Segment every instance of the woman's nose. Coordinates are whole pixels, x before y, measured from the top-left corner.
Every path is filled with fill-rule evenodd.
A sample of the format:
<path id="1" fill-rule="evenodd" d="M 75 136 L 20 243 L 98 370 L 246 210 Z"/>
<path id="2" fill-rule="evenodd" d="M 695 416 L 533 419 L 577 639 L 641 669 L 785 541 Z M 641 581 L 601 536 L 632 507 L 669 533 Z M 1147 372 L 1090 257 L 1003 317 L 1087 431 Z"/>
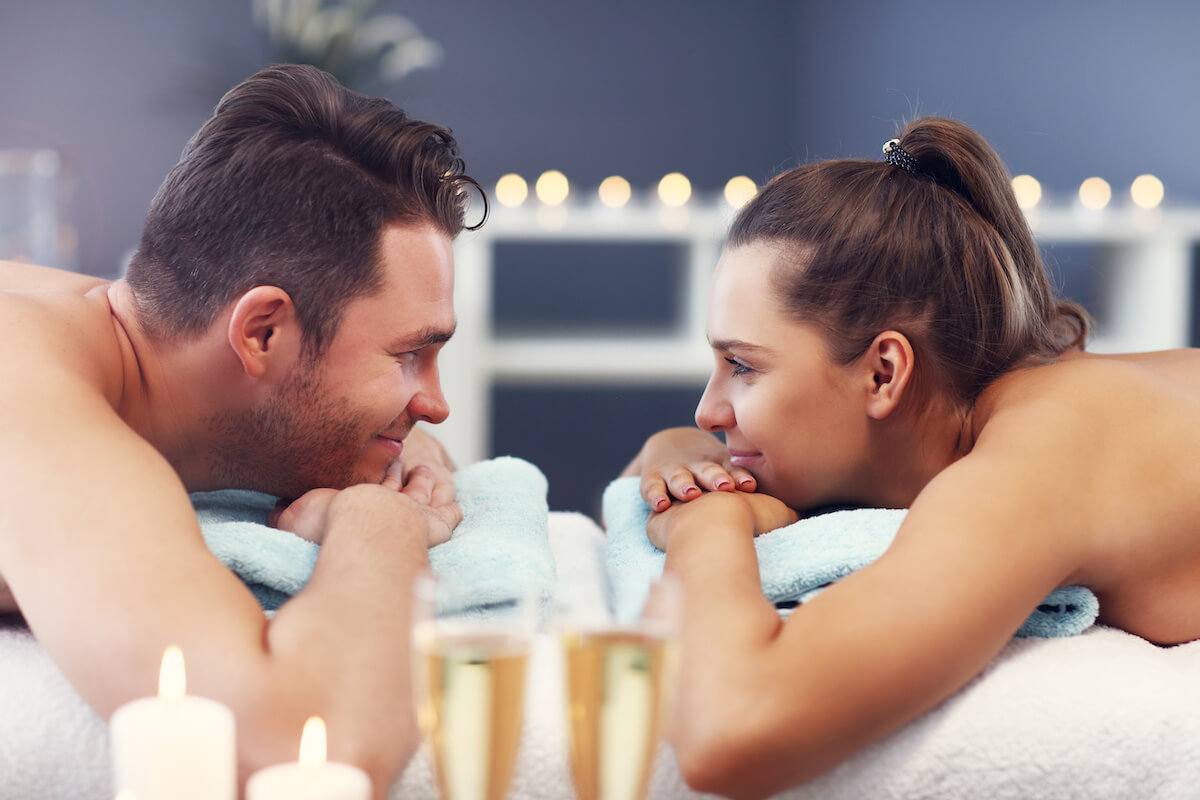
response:
<path id="1" fill-rule="evenodd" d="M 732 406 L 722 397 L 714 386 L 714 381 L 710 379 L 700 400 L 695 413 L 695 419 L 697 426 L 706 431 L 715 432 L 726 430 L 732 426 L 734 422 Z"/>

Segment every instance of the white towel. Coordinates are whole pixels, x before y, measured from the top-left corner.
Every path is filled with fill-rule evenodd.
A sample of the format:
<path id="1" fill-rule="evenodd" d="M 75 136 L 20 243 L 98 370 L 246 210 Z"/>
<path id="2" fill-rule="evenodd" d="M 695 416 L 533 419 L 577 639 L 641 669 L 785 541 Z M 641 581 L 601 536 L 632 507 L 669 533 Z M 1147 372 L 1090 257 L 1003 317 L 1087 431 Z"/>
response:
<path id="1" fill-rule="evenodd" d="M 1119 630 L 1097 625 L 1077 637 L 1013 639 L 982 674 L 949 700 L 812 782 L 779 795 L 780 800 L 977 800 L 1059 800 L 1107 798 L 1114 800 L 1193 800 L 1200 782 L 1200 641 L 1164 649 Z M 0 632 L 0 798 L 31 800 L 94 800 L 111 796 L 106 725 L 80 699 L 32 637 L 22 629 L 2 628 Z M 566 760 L 560 666 L 554 640 L 544 636 L 535 648 L 525 730 L 510 800 L 568 800 L 573 797 Z M 550 513 L 550 539 L 559 567 L 559 580 L 584 596 L 603 597 L 594 558 L 604 542 L 598 527 L 583 515 Z M 437 800 L 425 753 L 420 752 L 392 791 L 392 800 Z M 692 800 L 703 797 L 683 786 L 669 750 L 664 747 L 647 800 Z"/>

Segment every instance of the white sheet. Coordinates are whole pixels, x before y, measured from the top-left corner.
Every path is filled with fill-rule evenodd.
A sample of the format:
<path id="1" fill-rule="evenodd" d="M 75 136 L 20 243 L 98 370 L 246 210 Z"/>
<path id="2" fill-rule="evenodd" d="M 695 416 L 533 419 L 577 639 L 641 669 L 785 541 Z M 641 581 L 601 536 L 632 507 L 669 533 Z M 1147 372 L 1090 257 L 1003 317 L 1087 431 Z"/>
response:
<path id="1" fill-rule="evenodd" d="M 1040 800 L 1071 798 L 1197 798 L 1200 781 L 1200 641 L 1166 650 L 1111 628 L 1097 627 L 1076 638 L 1013 640 L 978 679 L 944 704 L 815 781 L 779 796 L 788 800 L 902 800 L 972 798 Z M 0 629 L 0 798 L 39 800 L 93 800 L 110 796 L 106 725 L 81 701 L 27 631 Z M 511 796 L 515 800 L 560 800 L 573 797 L 567 772 L 560 671 L 553 639 L 542 637 L 535 650 L 525 732 Z M 595 524 L 583 515 L 552 513 L 550 529 L 561 589 L 579 602 L 603 602 L 597 554 L 604 540 Z M 437 797 L 425 754 L 420 752 L 393 790 L 393 799 L 433 800 Z M 648 800 L 688 800 L 704 797 L 683 787 L 668 750 L 663 751 Z"/>

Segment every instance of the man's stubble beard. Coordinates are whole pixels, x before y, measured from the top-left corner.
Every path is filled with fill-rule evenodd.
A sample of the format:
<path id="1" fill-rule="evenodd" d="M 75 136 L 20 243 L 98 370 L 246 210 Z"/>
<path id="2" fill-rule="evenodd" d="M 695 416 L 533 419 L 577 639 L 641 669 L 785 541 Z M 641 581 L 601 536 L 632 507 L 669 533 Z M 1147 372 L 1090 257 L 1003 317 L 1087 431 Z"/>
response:
<path id="1" fill-rule="evenodd" d="M 342 488 L 357 483 L 376 482 L 380 479 L 357 473 L 355 467 L 373 432 L 355 420 L 344 399 L 332 397 L 325 387 L 316 365 L 300 365 L 263 405 L 238 412 L 226 412 L 214 416 L 208 424 L 213 446 L 213 474 L 220 483 L 231 488 L 251 489 L 293 500 L 313 488 Z"/>

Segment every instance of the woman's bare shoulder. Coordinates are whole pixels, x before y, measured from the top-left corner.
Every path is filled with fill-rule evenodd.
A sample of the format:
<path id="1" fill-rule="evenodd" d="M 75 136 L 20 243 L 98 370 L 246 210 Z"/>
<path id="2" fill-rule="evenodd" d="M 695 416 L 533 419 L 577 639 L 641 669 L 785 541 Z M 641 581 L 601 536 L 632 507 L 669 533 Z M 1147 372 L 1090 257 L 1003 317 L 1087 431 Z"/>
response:
<path id="1" fill-rule="evenodd" d="M 1110 425 L 1123 430 L 1135 429 L 1145 423 L 1168 424 L 1178 415 L 1194 417 L 1200 401 L 1200 350 L 1184 349 L 1151 353 L 1116 355 L 1080 354 L 1049 365 L 1017 370 L 1001 378 L 982 395 L 977 406 L 977 434 L 989 428 L 1005 431 L 1005 439 L 1016 436 L 1024 439 L 1031 435 L 1095 438 L 1098 425 Z"/>

